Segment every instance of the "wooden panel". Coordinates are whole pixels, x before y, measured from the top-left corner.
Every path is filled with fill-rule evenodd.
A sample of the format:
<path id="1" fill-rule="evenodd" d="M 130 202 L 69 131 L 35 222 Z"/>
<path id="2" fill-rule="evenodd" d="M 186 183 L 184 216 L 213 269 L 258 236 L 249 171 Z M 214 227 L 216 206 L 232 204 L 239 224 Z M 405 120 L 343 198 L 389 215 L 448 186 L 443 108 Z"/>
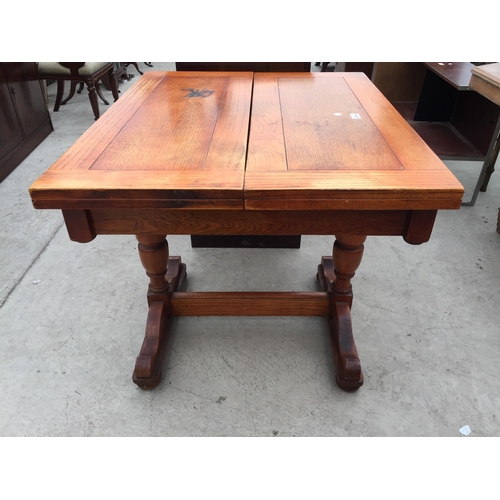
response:
<path id="1" fill-rule="evenodd" d="M 492 63 L 494 64 L 489 64 L 472 68 L 472 76 L 470 82 L 470 88 L 491 100 L 491 101 L 500 106 L 500 63 Z"/>
<path id="2" fill-rule="evenodd" d="M 417 106 L 417 102 L 395 102 L 391 102 L 391 103 L 403 117 L 405 120 L 409 121 L 413 120 Z"/>
<path id="3" fill-rule="evenodd" d="M 49 113 L 46 108 L 41 85 L 38 76 L 37 68 L 35 62 L 9 62 L 0 64 L 0 182 L 12 171 L 51 133 L 53 129 Z"/>
<path id="4" fill-rule="evenodd" d="M 2 63 L 8 68 L 9 74 L 9 84 L 15 88 L 16 92 L 14 96 L 15 103 L 23 130 L 25 138 L 35 132 L 40 125 L 49 120 L 49 114 L 46 108 L 45 103 L 42 86 L 35 63 L 16 62 L 18 63 Z"/>
<path id="5" fill-rule="evenodd" d="M 204 170 L 206 161 L 212 169 L 215 160 L 219 169 L 244 170 L 251 84 L 251 77 L 242 78 L 223 76 L 193 76 L 187 72 L 183 77 L 178 75 L 174 78 L 167 75 L 154 90 L 150 96 L 125 125 L 91 168 L 111 170 Z"/>
<path id="6" fill-rule="evenodd" d="M 252 106 L 252 118 L 249 137 L 249 142 L 251 146 L 248 151 L 246 171 L 259 170 L 287 170 L 287 164 L 279 94 L 278 83 L 276 78 L 270 78 L 268 79 L 259 81 L 259 91 L 253 93 Z"/>
<path id="7" fill-rule="evenodd" d="M 35 182 L 30 191 L 35 208 L 85 209 L 90 208 L 197 208 L 211 209 L 218 208 L 242 208 L 242 189 L 244 172 L 235 172 L 229 177 L 222 172 L 218 173 L 207 171 L 149 171 L 147 175 L 140 171 L 123 172 L 113 171 L 60 172 L 49 170 Z"/>
<path id="8" fill-rule="evenodd" d="M 35 132 L 25 139 L 13 150 L 5 157 L 0 160 L 0 182 L 23 161 L 53 130 L 53 126 L 49 117 L 45 122 L 38 127 Z"/>
<path id="9" fill-rule="evenodd" d="M 375 85 L 390 102 L 417 102 L 420 94 L 426 71 L 426 67 L 419 62 L 376 62 L 372 80 Z"/>
<path id="10" fill-rule="evenodd" d="M 306 109 L 300 108 L 305 117 L 305 126 L 299 120 L 299 112 L 292 116 L 284 114 L 285 141 L 289 170 L 285 171 L 273 171 L 272 164 L 262 168 L 247 169 L 245 180 L 245 208 L 259 210 L 334 210 L 351 208 L 363 210 L 380 209 L 424 209 L 459 208 L 464 189 L 454 176 L 389 102 L 363 74 L 355 73 L 313 73 L 307 77 L 303 75 L 296 75 L 293 83 L 310 89 L 311 95 L 316 88 L 323 89 L 329 85 L 345 95 L 351 95 L 341 86 L 345 83 L 358 104 L 362 117 L 371 124 L 369 128 L 349 130 L 349 135 L 343 135 L 343 131 L 330 128 L 324 140 L 334 145 L 339 141 L 346 155 L 345 164 L 359 156 L 362 165 L 381 165 L 386 158 L 390 164 L 392 157 L 405 169 L 372 169 L 360 170 L 355 168 L 323 170 L 319 168 L 298 170 L 291 169 L 291 149 L 302 147 L 307 154 L 309 146 L 322 132 L 309 133 L 311 122 L 320 125 L 316 118 L 312 118 Z M 300 141 L 301 134 L 293 137 L 294 146 L 289 141 L 286 128 L 287 120 L 294 123 L 298 131 L 302 127 L 306 141 Z M 256 75 L 254 89 L 255 100 L 259 93 L 259 82 L 273 77 L 278 79 L 281 94 L 281 81 L 289 75 Z M 382 158 L 372 158 L 370 151 L 375 144 Z M 253 150 L 252 121 L 249 146 L 249 158 Z M 329 97 L 323 102 L 331 102 L 336 92 L 329 96 L 325 90 L 322 95 Z M 317 142 L 314 146 L 319 157 L 323 151 Z M 291 99 L 286 102 L 287 109 L 294 106 Z M 372 143 L 370 149 L 364 149 L 366 140 Z M 323 82 L 316 87 L 308 82 Z M 321 108 L 321 102 L 315 102 L 316 108 Z M 327 106 L 331 115 L 335 109 Z M 303 95 L 297 100 L 310 99 Z M 260 151 L 260 159 L 266 159 Z M 282 109 L 286 106 L 281 98 Z M 324 150 L 328 151 L 329 146 L 325 145 Z M 387 154 L 381 144 L 387 148 Z"/>
<path id="11" fill-rule="evenodd" d="M 286 150 L 287 166 L 289 170 L 386 169 L 399 169 L 403 168 L 366 112 L 343 78 L 320 78 L 268 77 L 262 73 L 255 76 L 254 91 L 255 99 L 272 100 L 266 94 L 275 92 L 274 86 L 269 82 L 277 81 L 281 119 L 283 124 L 283 133 Z M 267 158 L 263 153 L 261 145 L 267 143 L 263 133 L 262 122 L 275 123 L 277 116 L 277 101 L 274 97 L 275 105 L 269 107 L 269 117 L 258 117 L 257 128 L 259 163 L 253 155 L 252 162 L 247 165 L 247 170 L 276 170 L 273 160 L 274 147 Z M 272 129 L 270 139 L 274 143 L 279 132 Z M 250 136 L 250 143 L 253 147 L 252 122 Z M 362 140 L 354 141 L 354 137 L 362 137 Z M 263 107 L 258 107 L 260 113 Z"/>
<path id="12" fill-rule="evenodd" d="M 419 135 L 440 158 L 447 159 L 466 157 L 479 160 L 484 159 L 484 155 L 472 144 L 464 137 L 460 135 L 454 127 L 448 122 L 443 123 L 437 122 L 424 122 L 414 121 L 410 123 L 414 129 Z"/>
<path id="13" fill-rule="evenodd" d="M 476 92 L 460 92 L 458 96 L 450 122 L 457 130 L 462 135 L 476 148 L 485 156 L 486 156 L 500 116 L 500 108 L 485 97 Z"/>
<path id="14" fill-rule="evenodd" d="M 23 134 L 16 112 L 12 98 L 12 87 L 6 79 L 4 71 L 4 63 L 0 67 L 0 160 L 7 156 L 13 149 L 23 141 Z"/>
<path id="15" fill-rule="evenodd" d="M 204 170 L 237 170 L 244 171 L 245 167 L 250 111 L 252 86 L 252 78 L 248 76 L 244 78 L 231 78 L 219 112 L 218 120 L 211 141 L 210 147 L 204 165 Z"/>
<path id="16" fill-rule="evenodd" d="M 464 90 L 468 90 L 471 77 L 471 72 L 474 67 L 473 63 L 467 62 L 425 62 L 424 65 L 437 74 L 451 85 L 457 89 Z"/>
<path id="17" fill-rule="evenodd" d="M 301 244 L 301 235 L 273 235 L 269 234 L 249 235 L 204 235 L 191 235 L 191 248 L 276 248 L 299 249 Z"/>
<path id="18" fill-rule="evenodd" d="M 223 71 L 227 72 L 231 71 L 258 72 L 310 72 L 310 62 L 176 62 L 176 71 Z"/>
<path id="19" fill-rule="evenodd" d="M 430 70 L 427 70 L 423 84 L 415 115 L 413 119 L 417 121 L 448 122 L 450 119 L 455 105 L 459 90 L 453 86 L 438 74 Z"/>
<path id="20" fill-rule="evenodd" d="M 329 300 L 327 292 L 176 292 L 171 295 L 170 301 L 173 317 L 182 316 L 329 316 Z"/>
<path id="21" fill-rule="evenodd" d="M 239 211 L 232 210 L 220 211 L 189 210 L 177 211 L 162 209 L 151 210 L 113 209 L 107 210 L 91 210 L 92 226 L 97 234 L 148 234 L 247 235 L 284 235 L 309 234 L 325 235 L 338 233 L 380 235 L 402 235 L 406 232 L 408 221 L 408 214 L 404 211 L 365 210 L 361 211 L 342 210 L 321 212 L 309 210 L 301 211 L 288 211 L 284 210 L 268 211 L 249 210 Z"/>
<path id="22" fill-rule="evenodd" d="M 373 85 L 366 78 L 349 78 L 347 82 L 365 109 L 376 126 L 406 170 L 430 170 L 449 174 L 450 179 L 455 179 L 446 166 L 435 154 L 397 111 Z M 432 177 L 429 177 L 429 182 L 432 186 Z M 461 185 L 455 180 L 457 187 Z"/>
<path id="23" fill-rule="evenodd" d="M 202 170 L 218 119 L 220 108 L 228 83 L 228 78 L 189 78 L 163 78 L 148 98 L 119 132 L 116 137 L 92 166 L 92 170 L 183 170 L 187 169 Z"/>
<path id="24" fill-rule="evenodd" d="M 374 71 L 374 67 L 376 63 L 372 62 L 337 62 L 335 66 L 335 72 L 363 72 L 371 80 Z"/>
<path id="25" fill-rule="evenodd" d="M 244 170 L 252 83 L 252 73 L 216 73 L 209 75 L 204 73 L 148 72 L 39 179 L 29 188 L 36 208 L 53 208 L 80 209 L 102 207 L 141 207 L 233 209 L 242 207 Z M 229 176 L 223 172 L 228 169 L 234 172 Z"/>
<path id="26" fill-rule="evenodd" d="M 72 170 L 89 170 L 100 155 L 119 132 L 124 124 L 130 119 L 160 82 L 164 76 L 164 72 L 149 72 L 142 77 L 102 116 L 56 161 L 49 171 L 53 172 L 59 170 L 65 171 Z"/>
<path id="27" fill-rule="evenodd" d="M 431 210 L 460 207 L 463 188 L 445 166 L 368 79 L 361 73 L 276 73 L 255 75 L 255 121 L 251 120 L 248 170 L 244 172 L 244 150 L 247 141 L 252 75 L 240 73 L 161 73 L 151 72 L 142 77 L 60 160 L 31 187 L 30 191 L 36 208 L 91 209 L 156 208 L 190 210 L 358 210 Z M 216 97 L 209 103 L 204 97 L 188 98 L 175 92 L 187 88 L 189 93 L 211 88 L 210 83 L 214 84 Z M 348 118 L 344 127 L 337 124 L 349 110 L 359 115 L 360 119 Z M 209 135 L 198 123 L 204 120 Z M 164 93 L 178 97 L 165 98 Z M 178 135 L 177 126 L 185 132 Z M 281 116 L 284 124 L 280 132 Z M 280 234 L 268 232 L 252 234 Z"/>
<path id="28" fill-rule="evenodd" d="M 280 174 L 276 172 L 248 172 L 245 178 L 245 208 L 259 210 L 327 210 L 358 209 L 362 210 L 433 209 L 451 209 L 460 207 L 463 188 L 452 174 L 446 171 L 430 173 L 426 171 L 416 172 L 397 171 L 392 175 L 371 171 L 307 172 L 288 171 Z"/>

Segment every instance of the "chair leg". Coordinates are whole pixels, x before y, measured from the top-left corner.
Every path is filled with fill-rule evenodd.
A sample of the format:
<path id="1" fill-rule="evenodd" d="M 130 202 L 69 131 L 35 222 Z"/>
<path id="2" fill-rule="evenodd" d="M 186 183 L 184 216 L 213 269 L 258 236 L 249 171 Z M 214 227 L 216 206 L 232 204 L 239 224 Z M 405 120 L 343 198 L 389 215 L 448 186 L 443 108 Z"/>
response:
<path id="1" fill-rule="evenodd" d="M 95 81 L 90 79 L 86 81 L 89 94 L 89 99 L 94 113 L 95 119 L 96 121 L 100 116 L 99 107 L 96 89 L 95 85 Z"/>
<path id="2" fill-rule="evenodd" d="M 57 90 L 56 99 L 54 107 L 54 112 L 56 112 L 59 110 L 61 103 L 64 91 L 64 80 L 58 80 L 57 83 Z"/>
<path id="3" fill-rule="evenodd" d="M 105 105 L 109 105 L 109 103 L 104 97 L 100 88 L 98 81 L 95 81 L 95 85 L 96 91 L 98 95 L 101 99 Z"/>
<path id="4" fill-rule="evenodd" d="M 65 100 L 61 102 L 61 105 L 64 105 L 74 96 L 77 84 L 78 84 L 78 82 L 72 81 L 71 82 L 70 92 L 68 96 Z"/>
<path id="5" fill-rule="evenodd" d="M 144 73 L 140 71 L 138 66 L 137 63 L 138 62 L 128 62 L 130 63 L 125 63 L 125 67 L 128 67 L 129 65 L 133 65 L 136 69 L 140 75 L 143 75 Z"/>
<path id="6" fill-rule="evenodd" d="M 111 69 L 108 74 L 109 81 L 111 88 L 112 94 L 115 102 L 117 101 L 119 97 L 117 79 L 114 72 L 114 69 Z"/>
<path id="7" fill-rule="evenodd" d="M 80 94 L 83 90 L 84 86 L 84 82 L 79 82 L 79 90 L 76 92 Z"/>

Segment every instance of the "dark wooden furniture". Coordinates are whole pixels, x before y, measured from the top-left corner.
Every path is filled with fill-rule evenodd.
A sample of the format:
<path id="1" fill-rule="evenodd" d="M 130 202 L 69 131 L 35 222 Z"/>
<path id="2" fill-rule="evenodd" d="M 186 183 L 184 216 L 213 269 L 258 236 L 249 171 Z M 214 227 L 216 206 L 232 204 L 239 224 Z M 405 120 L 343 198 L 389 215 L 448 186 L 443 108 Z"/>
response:
<path id="1" fill-rule="evenodd" d="M 368 78 L 372 79 L 373 72 L 375 63 L 371 62 L 337 62 L 335 66 L 335 72 L 363 72 Z M 322 63 L 322 71 L 327 71 L 327 65 L 330 63 Z"/>
<path id="2" fill-rule="evenodd" d="M 479 175 L 470 200 L 464 201 L 462 205 L 474 205 L 493 153 L 498 131 L 500 116 L 500 108 L 469 86 L 474 65 L 468 62 L 432 62 L 414 63 L 375 63 L 374 67 L 373 82 L 442 160 L 465 160 L 482 162 L 483 166 Z"/>
<path id="3" fill-rule="evenodd" d="M 375 63 L 371 62 L 341 62 L 333 63 L 334 65 L 332 68 L 328 69 L 330 62 L 316 62 L 314 66 L 321 66 L 321 72 L 333 71 L 342 72 L 362 72 L 366 74 L 368 78 L 372 78 L 373 69 Z"/>
<path id="4" fill-rule="evenodd" d="M 301 235 L 190 235 L 192 248 L 284 248 L 296 249 L 300 248 L 301 242 Z M 311 62 L 202 62 L 176 62 L 176 71 L 240 71 L 263 72 L 309 72 Z"/>
<path id="5" fill-rule="evenodd" d="M 326 71 L 328 66 L 329 62 L 315 62 L 315 66 L 317 67 L 321 66 L 321 71 L 324 72 Z"/>
<path id="6" fill-rule="evenodd" d="M 494 63 L 475 67 L 471 69 L 472 75 L 470 82 L 470 88 L 487 98 L 498 106 L 500 106 L 500 63 Z M 494 171 L 494 168 L 499 155 L 500 147 L 500 132 L 499 125 L 497 125 L 496 138 L 491 154 L 487 161 L 484 178 L 480 190 L 484 192 L 486 191 L 491 176 Z"/>
<path id="7" fill-rule="evenodd" d="M 459 209 L 464 187 L 364 75 L 359 73 L 326 73 L 148 72 L 45 173 L 29 189 L 35 208 L 62 209 L 70 239 L 83 243 L 103 234 L 135 234 L 139 243 L 139 256 L 149 278 L 148 300 L 149 310 L 144 341 L 132 377 L 137 386 L 148 390 L 159 384 L 170 324 L 177 316 L 323 316 L 328 320 L 338 385 L 347 392 L 358 389 L 364 380 L 352 332 L 351 311 L 353 299 L 351 281 L 361 260 L 366 236 L 401 235 L 408 244 L 421 244 L 429 240 L 438 209 Z M 336 235 L 332 255 L 323 257 L 317 271 L 320 292 L 181 292 L 181 285 L 186 276 L 181 257 L 170 257 L 166 234 L 261 234 L 286 235 L 299 233 L 313 235 Z"/>
<path id="8" fill-rule="evenodd" d="M 55 112 L 59 110 L 60 106 L 66 104 L 74 95 L 77 84 L 83 81 L 87 85 L 89 98 L 96 121 L 100 116 L 98 100 L 98 95 L 105 104 L 109 104 L 103 96 L 99 86 L 99 80 L 106 76 L 111 88 L 115 103 L 118 99 L 118 92 L 117 83 L 114 71 L 114 63 L 72 62 L 55 63 L 53 62 L 42 62 L 38 64 L 38 71 L 41 78 L 47 80 L 53 80 L 57 82 L 57 93 L 54 108 Z M 63 102 L 63 99 L 65 81 L 71 81 L 71 87 L 69 95 Z"/>
<path id="9" fill-rule="evenodd" d="M 130 64 L 131 65 L 134 66 L 137 71 L 140 75 L 141 75 L 145 74 L 139 69 L 137 62 L 126 62 L 122 63 L 124 66 L 126 70 Z"/>
<path id="10" fill-rule="evenodd" d="M 5 62 L 0 64 L 0 182 L 23 161 L 53 130 L 51 119 L 45 103 L 42 85 L 38 75 L 36 64 L 32 62 Z"/>
<path id="11" fill-rule="evenodd" d="M 377 62 L 373 64 L 373 70 L 371 79 L 374 84 L 407 120 L 413 120 L 426 72 L 425 66 L 419 62 Z"/>
<path id="12" fill-rule="evenodd" d="M 427 70 L 417 105 L 414 118 L 411 123 L 414 128 L 440 157 L 450 159 L 458 159 L 467 158 L 484 160 L 491 138 L 498 112 L 484 97 L 470 89 L 469 84 L 473 65 L 469 63 L 425 63 Z M 486 120 L 482 119 L 486 113 Z"/>
<path id="13" fill-rule="evenodd" d="M 500 63 L 492 63 L 473 67 L 471 71 L 472 75 L 469 84 L 471 89 L 472 89 L 486 97 L 500 107 Z"/>
<path id="14" fill-rule="evenodd" d="M 176 62 L 176 71 L 231 71 L 272 72 L 309 72 L 311 68 L 311 62 Z"/>

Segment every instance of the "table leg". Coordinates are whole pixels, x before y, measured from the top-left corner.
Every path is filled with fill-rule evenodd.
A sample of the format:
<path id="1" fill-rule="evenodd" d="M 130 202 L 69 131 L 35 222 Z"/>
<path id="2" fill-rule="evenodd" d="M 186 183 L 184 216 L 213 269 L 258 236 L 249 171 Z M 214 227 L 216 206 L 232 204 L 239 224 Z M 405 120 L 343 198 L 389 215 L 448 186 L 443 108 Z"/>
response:
<path id="1" fill-rule="evenodd" d="M 356 391 L 363 383 L 364 379 L 352 331 L 351 313 L 352 299 L 353 298 L 351 280 L 361 262 L 366 236 L 362 235 L 336 235 L 336 240 L 333 249 L 333 257 L 323 257 L 318 269 L 317 277 L 323 291 L 328 291 L 330 299 L 330 313 L 328 321 L 336 373 L 336 381 L 338 386 L 345 391 Z"/>
<path id="2" fill-rule="evenodd" d="M 493 149 L 492 153 L 489 159 L 488 165 L 486 169 L 485 176 L 482 182 L 480 189 L 481 192 L 486 192 L 489 181 L 491 176 L 495 169 L 495 165 L 499 155 L 500 149 L 500 134 L 496 139 L 495 145 Z"/>
<path id="3" fill-rule="evenodd" d="M 169 257 L 168 244 L 164 235 L 137 235 L 139 256 L 150 280 L 147 297 L 149 306 L 145 336 L 140 353 L 137 358 L 133 378 L 134 383 L 143 389 L 153 389 L 161 382 L 161 369 L 165 355 L 169 332 L 173 318 L 170 305 L 170 293 L 179 290 L 186 275 L 186 267 L 181 261 L 180 257 Z"/>

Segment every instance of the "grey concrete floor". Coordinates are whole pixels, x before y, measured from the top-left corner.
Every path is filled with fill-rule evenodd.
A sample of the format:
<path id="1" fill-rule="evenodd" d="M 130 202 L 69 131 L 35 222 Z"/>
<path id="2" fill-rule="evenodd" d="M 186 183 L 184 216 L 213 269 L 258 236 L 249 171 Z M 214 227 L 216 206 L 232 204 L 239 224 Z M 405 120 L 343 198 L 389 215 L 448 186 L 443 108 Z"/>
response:
<path id="1" fill-rule="evenodd" d="M 131 382 L 133 367 L 143 339 L 147 308 L 145 295 L 148 281 L 139 261 L 134 236 L 100 236 L 86 245 L 70 242 L 59 211 L 33 210 L 27 188 L 94 122 L 86 90 L 52 116 L 55 131 L 0 184 L 0 436 L 461 436 L 459 429 L 469 424 L 473 436 L 500 436 L 500 324 L 498 291 L 500 282 L 500 235 L 495 231 L 500 201 L 500 172 L 493 173 L 487 193 L 480 193 L 475 206 L 439 212 L 430 243 L 411 247 L 400 238 L 374 237 L 367 239 L 363 261 L 353 281 L 354 291 L 353 320 L 355 337 L 365 376 L 365 385 L 356 393 L 345 393 L 336 386 L 326 323 L 323 318 L 181 318 L 175 324 L 163 371 L 163 383 L 152 391 L 142 391 Z M 188 268 L 187 290 L 316 290 L 315 271 L 322 255 L 330 255 L 333 238 L 303 236 L 300 250 L 252 249 L 192 249 L 187 235 L 169 237 L 170 255 L 181 255 Z M 477 164 L 452 165 L 461 180 L 470 177 Z M 157 63 L 150 69 L 140 63 L 141 70 L 174 70 L 174 63 Z M 49 105 L 53 107 L 56 86 L 49 86 Z M 139 78 L 120 84 L 122 94 Z"/>

